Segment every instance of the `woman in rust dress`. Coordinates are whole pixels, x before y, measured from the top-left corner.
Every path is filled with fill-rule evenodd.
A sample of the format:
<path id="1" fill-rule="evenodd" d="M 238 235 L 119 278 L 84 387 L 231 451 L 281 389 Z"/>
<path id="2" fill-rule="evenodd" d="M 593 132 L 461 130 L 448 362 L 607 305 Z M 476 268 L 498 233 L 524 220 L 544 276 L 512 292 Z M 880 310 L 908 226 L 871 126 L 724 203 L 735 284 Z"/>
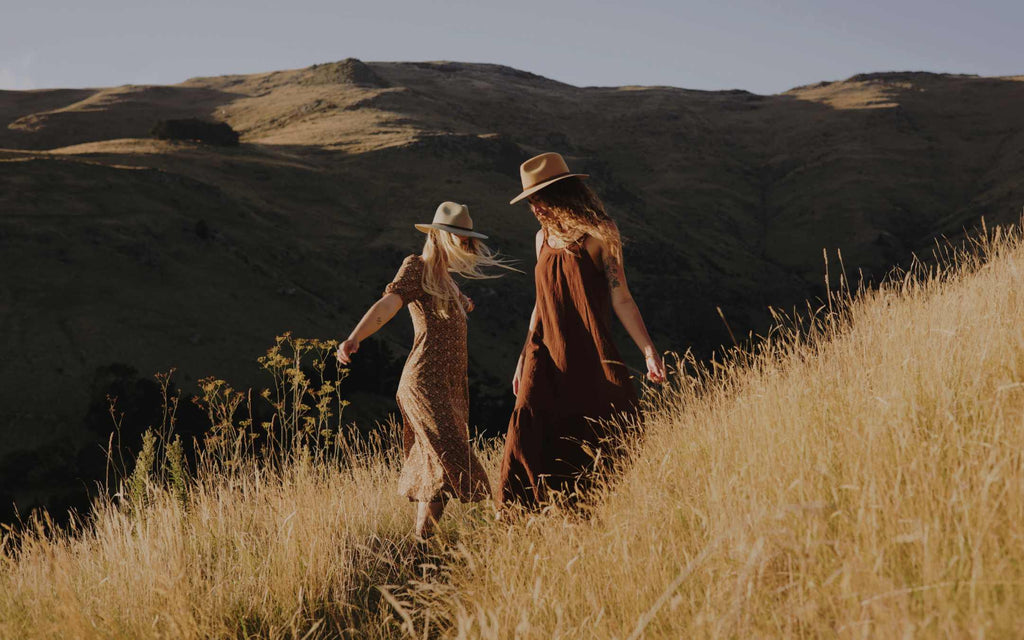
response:
<path id="1" fill-rule="evenodd" d="M 339 347 L 337 357 L 344 364 L 348 364 L 362 341 L 386 324 L 404 304 L 408 306 L 414 328 L 414 343 L 398 386 L 397 399 L 403 419 L 404 464 L 398 482 L 399 493 L 417 503 L 415 534 L 422 539 L 429 536 L 441 515 L 446 499 L 455 498 L 465 502 L 482 500 L 492 496 L 487 476 L 472 450 L 468 432 L 467 333 L 466 313 L 473 310 L 473 302 L 462 294 L 450 274 L 455 273 L 471 278 L 495 277 L 482 272 L 481 267 L 493 266 L 509 268 L 479 240 L 487 237 L 472 230 L 472 223 L 466 206 L 446 201 L 440 205 L 431 224 L 417 224 L 416 228 L 428 234 L 422 254 L 408 256 L 379 301 L 370 308 L 348 338 Z"/>
<path id="2" fill-rule="evenodd" d="M 530 322 L 529 333 L 513 379 L 513 391 L 518 396 L 508 430 L 501 470 L 500 506 L 515 504 L 530 507 L 551 499 L 551 490 L 571 497 L 586 489 L 587 469 L 593 465 L 593 453 L 605 435 L 600 420 L 634 410 L 637 399 L 629 375 L 611 338 L 611 314 L 615 313 L 645 357 L 649 379 L 661 383 L 665 376 L 663 363 L 648 334 L 641 315 L 628 290 L 622 263 L 621 242 L 618 230 L 595 194 L 583 183 L 584 174 L 571 174 L 560 154 L 546 153 L 526 161 L 520 169 L 524 191 L 512 203 L 528 197 L 531 209 L 542 226 L 537 235 L 536 302 Z"/>

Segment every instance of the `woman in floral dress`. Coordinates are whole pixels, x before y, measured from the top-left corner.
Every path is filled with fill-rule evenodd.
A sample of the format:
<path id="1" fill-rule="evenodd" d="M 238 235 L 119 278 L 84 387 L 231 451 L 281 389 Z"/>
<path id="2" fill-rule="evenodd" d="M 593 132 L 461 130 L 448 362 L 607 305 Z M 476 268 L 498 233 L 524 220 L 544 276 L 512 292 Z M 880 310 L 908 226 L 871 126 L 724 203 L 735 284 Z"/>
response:
<path id="1" fill-rule="evenodd" d="M 496 277 L 483 272 L 482 267 L 509 267 L 480 241 L 487 237 L 474 231 L 467 206 L 448 201 L 439 206 L 432 223 L 414 225 L 427 235 L 422 254 L 407 256 L 383 295 L 367 312 L 336 353 L 340 363 L 348 364 L 362 341 L 382 327 L 404 306 L 408 307 L 413 322 L 415 338 L 396 393 L 403 420 L 404 463 L 399 479 L 399 492 L 417 503 L 415 533 L 420 539 L 431 536 L 448 498 L 472 503 L 492 496 L 487 476 L 472 450 L 468 429 L 467 334 L 466 314 L 474 309 L 473 302 L 461 292 L 451 274 L 472 278 Z"/>

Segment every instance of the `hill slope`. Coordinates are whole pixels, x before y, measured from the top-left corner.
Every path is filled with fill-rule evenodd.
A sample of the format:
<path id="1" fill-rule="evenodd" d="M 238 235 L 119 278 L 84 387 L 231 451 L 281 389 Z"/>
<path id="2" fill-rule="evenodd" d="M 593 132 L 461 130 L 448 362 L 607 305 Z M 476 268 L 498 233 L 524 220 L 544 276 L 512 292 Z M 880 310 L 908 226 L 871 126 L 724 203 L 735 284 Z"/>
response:
<path id="1" fill-rule="evenodd" d="M 634 459 L 614 486 L 604 488 L 587 515 L 552 510 L 508 523 L 494 521 L 487 505 L 450 509 L 437 545 L 425 556 L 408 539 L 412 510 L 394 490 L 398 460 L 393 446 L 356 451 L 345 465 L 298 455 L 283 467 L 252 468 L 244 462 L 202 472 L 182 501 L 174 489 L 151 488 L 145 503 L 99 504 L 94 521 L 69 534 L 40 531 L 4 541 L 0 564 L 0 636 L 21 638 L 284 637 L 630 638 L 643 637 L 1020 637 L 1024 588 L 1024 336 L 1019 321 L 1024 313 L 1024 240 L 1015 232 L 980 244 L 979 256 L 960 256 L 958 266 L 895 280 L 834 315 L 819 315 L 808 332 L 778 328 L 771 340 L 710 370 L 694 363 L 648 406 L 642 430 L 629 434 Z M 497 457 L 487 448 L 488 467 L 494 475 Z"/>
<path id="2" fill-rule="evenodd" d="M 465 201 L 499 248 L 531 267 L 534 221 L 526 209 L 504 204 L 518 191 L 517 164 L 536 151 L 559 150 L 576 169 L 585 170 L 627 236 L 626 256 L 632 287 L 659 347 L 704 353 L 730 339 L 715 309 L 720 305 L 736 334 L 768 327 L 767 305 L 783 307 L 823 294 L 821 249 L 841 249 L 848 270 L 876 278 L 942 233 L 955 235 L 985 215 L 990 222 L 1016 220 L 1024 197 L 1024 85 L 1019 78 L 984 78 L 916 73 L 869 74 L 765 97 L 741 91 L 705 92 L 664 87 L 578 88 L 507 67 L 458 63 L 366 63 L 350 60 L 298 70 L 190 80 L 178 85 L 0 93 L 0 330 L 0 427 L 8 454 L 0 463 L 9 478 L 42 489 L 55 481 L 45 469 L 73 469 L 101 437 L 83 431 L 83 422 L 107 429 L 103 398 L 112 388 L 139 388 L 138 378 L 176 366 L 183 384 L 214 372 L 241 384 L 260 383 L 253 360 L 278 332 L 335 337 L 346 330 L 423 238 L 411 228 L 445 198 Z M 470 331 L 474 423 L 492 433 L 501 431 L 509 399 L 507 379 L 519 351 L 532 294 L 528 275 L 466 285 L 479 304 Z M 156 119 L 193 116 L 225 120 L 243 134 L 240 148 L 220 149 L 146 139 Z M 386 372 L 393 376 L 408 343 L 409 327 L 400 322 L 384 334 Z M 14 463 L 42 450 L 28 471 Z M 635 368 L 641 364 L 624 342 L 624 356 Z M 368 393 L 390 396 L 386 380 Z M 382 406 L 366 398 L 356 406 Z"/>
<path id="3" fill-rule="evenodd" d="M 556 515 L 525 524 L 509 533 L 487 527 L 461 542 L 459 561 L 444 584 L 412 589 L 411 601 L 425 608 L 418 628 L 443 619 L 454 629 L 450 637 L 610 638 L 862 637 L 1021 637 L 1024 596 L 1024 335 L 1019 321 L 1024 313 L 1024 244 L 1018 231 L 974 247 L 977 253 L 942 271 L 920 269 L 803 330 L 781 329 L 773 338 L 715 368 L 691 367 L 667 395 L 653 402 L 634 447 L 635 463 L 617 486 L 606 489 L 588 521 Z"/>

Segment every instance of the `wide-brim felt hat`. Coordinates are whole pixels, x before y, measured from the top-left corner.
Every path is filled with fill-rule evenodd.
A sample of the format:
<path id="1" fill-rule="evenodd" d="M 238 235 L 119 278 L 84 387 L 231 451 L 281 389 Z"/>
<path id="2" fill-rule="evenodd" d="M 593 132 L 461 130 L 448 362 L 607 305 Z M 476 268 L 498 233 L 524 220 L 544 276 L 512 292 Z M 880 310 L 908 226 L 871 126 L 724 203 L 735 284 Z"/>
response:
<path id="1" fill-rule="evenodd" d="M 473 230 L 473 224 L 467 205 L 446 201 L 439 205 L 431 223 L 414 224 L 415 228 L 425 233 L 432 229 L 444 230 L 456 235 L 482 239 L 487 239 L 487 236 Z"/>
<path id="2" fill-rule="evenodd" d="M 523 191 L 509 202 L 513 204 L 556 182 L 573 177 L 586 178 L 589 174 L 575 173 L 571 172 L 562 156 L 558 153 L 548 152 L 536 156 L 522 163 L 520 172 Z"/>

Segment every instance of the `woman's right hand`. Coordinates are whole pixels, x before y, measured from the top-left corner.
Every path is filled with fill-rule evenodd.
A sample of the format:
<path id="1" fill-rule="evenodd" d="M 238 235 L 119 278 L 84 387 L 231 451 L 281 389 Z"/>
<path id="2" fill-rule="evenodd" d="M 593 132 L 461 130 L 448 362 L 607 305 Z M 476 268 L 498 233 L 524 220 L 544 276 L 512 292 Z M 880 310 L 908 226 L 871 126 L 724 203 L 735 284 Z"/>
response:
<path id="1" fill-rule="evenodd" d="M 651 382 L 661 383 L 665 382 L 666 378 L 664 363 L 660 355 L 652 349 L 645 355 L 645 359 L 648 372 L 647 377 Z"/>
<path id="2" fill-rule="evenodd" d="M 351 364 L 351 355 L 357 352 L 361 343 L 357 340 L 351 338 L 342 342 L 337 349 L 336 356 L 339 362 L 346 365 Z"/>

